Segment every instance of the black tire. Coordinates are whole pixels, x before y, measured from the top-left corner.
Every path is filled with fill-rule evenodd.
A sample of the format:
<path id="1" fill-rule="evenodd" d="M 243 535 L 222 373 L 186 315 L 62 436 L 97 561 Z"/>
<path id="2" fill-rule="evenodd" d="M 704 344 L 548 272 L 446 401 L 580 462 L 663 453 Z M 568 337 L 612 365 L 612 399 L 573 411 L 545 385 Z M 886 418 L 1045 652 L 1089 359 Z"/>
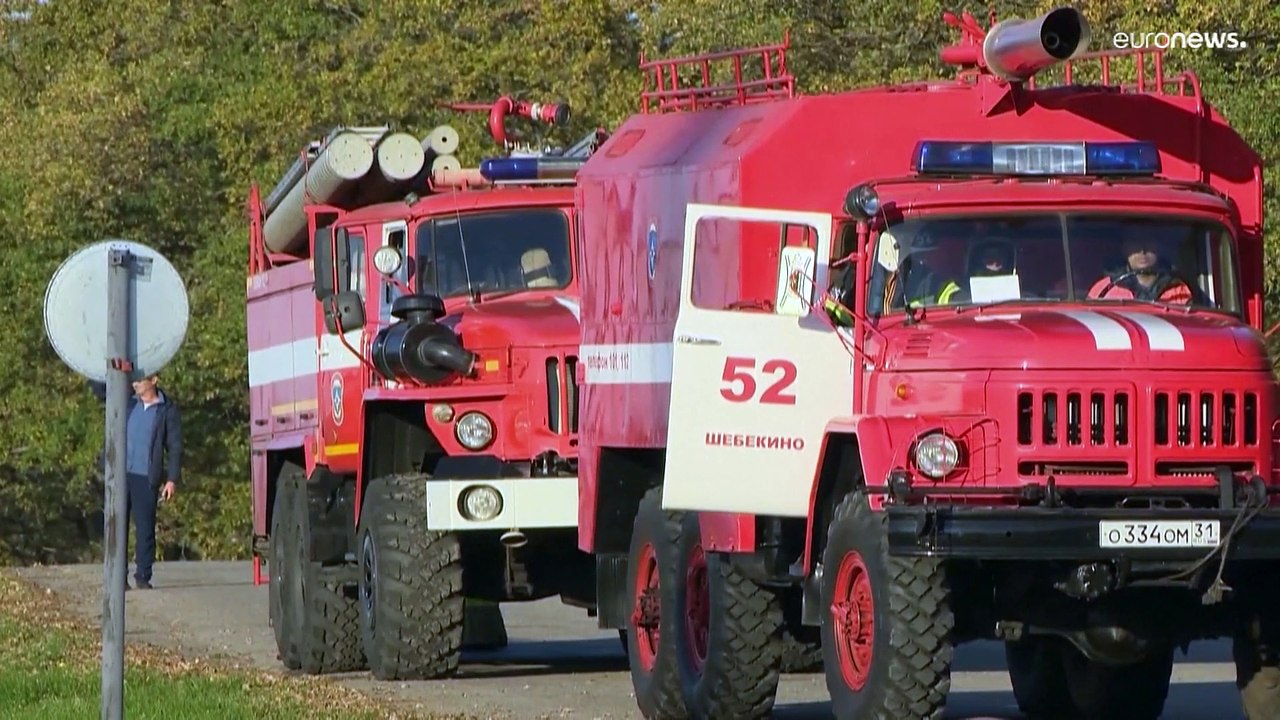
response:
<path id="1" fill-rule="evenodd" d="M 781 669 L 782 673 L 806 673 L 821 672 L 823 664 L 820 629 L 816 626 L 803 625 L 803 601 L 802 588 L 797 586 L 779 591 L 779 596 L 782 600 L 784 623 L 782 632 Z"/>
<path id="2" fill-rule="evenodd" d="M 301 668 L 299 643 L 302 633 L 301 590 L 302 568 L 296 534 L 288 530 L 296 524 L 293 515 L 298 504 L 292 499 L 298 488 L 296 481 L 286 476 L 278 481 L 274 498 L 269 543 L 268 571 L 269 579 L 269 614 L 279 658 L 287 669 L 296 670 Z"/>
<path id="3" fill-rule="evenodd" d="M 338 673 L 362 670 L 367 667 L 361 643 L 358 604 L 346 589 L 352 573 L 348 567 L 321 567 L 319 563 L 308 563 L 309 572 L 306 581 L 308 608 L 307 626 L 302 645 L 301 670 L 311 674 Z"/>
<path id="4" fill-rule="evenodd" d="M 954 624 L 948 581 L 943 564 L 937 559 L 889 557 L 886 550 L 884 514 L 871 511 L 865 494 L 858 490 L 844 497 L 836 508 L 823 553 L 822 605 L 823 609 L 822 638 L 825 674 L 835 717 L 874 720 L 940 720 L 951 685 L 950 672 L 954 651 L 952 636 Z M 839 589 L 846 603 L 856 593 L 864 613 L 869 600 L 873 626 L 861 644 L 870 648 L 870 655 L 861 654 L 862 667 L 843 657 L 854 652 L 846 641 L 851 631 L 856 635 L 868 629 L 851 618 L 849 627 L 833 613 L 833 600 Z"/>
<path id="5" fill-rule="evenodd" d="M 300 469 L 293 466 L 285 469 L 280 478 L 273 524 L 283 556 L 279 596 L 281 620 L 276 634 L 282 660 L 287 667 L 311 674 L 355 671 L 364 668 L 364 658 L 360 648 L 355 601 L 344 591 L 344 581 L 351 576 L 351 567 L 326 567 L 309 559 L 310 521 L 307 484 Z"/>
<path id="6" fill-rule="evenodd" d="M 782 640 L 781 659 L 781 672 L 786 673 L 813 673 L 821 670 L 823 666 L 823 658 L 820 640 L 803 638 L 794 633 L 790 629 L 784 628 Z"/>
<path id="7" fill-rule="evenodd" d="M 1069 646 L 1063 652 L 1065 676 L 1073 704 L 1079 716 L 1093 720 L 1157 720 L 1162 715 L 1169 688 L 1174 658 L 1174 647 L 1153 647 L 1148 656 L 1139 662 L 1117 667 L 1106 666 L 1090 661 L 1076 648 Z"/>
<path id="8" fill-rule="evenodd" d="M 627 595 L 631 603 L 631 618 L 628 623 L 626 644 L 633 687 L 640 713 L 649 720 L 684 720 L 690 717 L 682 697 L 676 652 L 676 637 L 682 626 L 679 616 L 664 607 L 664 589 L 675 586 L 680 580 L 676 574 L 676 547 L 680 539 L 682 513 L 668 513 L 661 510 L 661 489 L 655 488 L 648 491 L 640 502 L 634 522 L 628 562 Z"/>
<path id="9" fill-rule="evenodd" d="M 1064 720 L 1075 716 L 1074 706 L 1065 675 L 1063 657 L 1068 648 L 1066 639 L 1050 636 L 1030 636 L 1017 641 L 1006 641 L 1005 646 L 1006 660 L 1014 695 L 1020 710 L 1031 720 Z"/>
<path id="10" fill-rule="evenodd" d="M 373 676 L 381 680 L 434 679 L 452 675 L 458 668 L 463 637 L 464 604 L 460 545 L 455 535 L 426 529 L 426 475 L 411 474 L 374 479 L 366 488 L 359 530 L 359 601 L 363 645 Z"/>
<path id="11" fill-rule="evenodd" d="M 681 683 L 691 716 L 704 720 L 764 718 L 771 714 L 780 677 L 783 617 L 780 596 L 748 579 L 721 553 L 705 553 L 700 541 L 699 519 L 695 512 L 683 516 L 681 536 L 677 545 L 677 586 L 663 586 L 664 606 L 675 608 L 680 627 L 677 645 Z"/>

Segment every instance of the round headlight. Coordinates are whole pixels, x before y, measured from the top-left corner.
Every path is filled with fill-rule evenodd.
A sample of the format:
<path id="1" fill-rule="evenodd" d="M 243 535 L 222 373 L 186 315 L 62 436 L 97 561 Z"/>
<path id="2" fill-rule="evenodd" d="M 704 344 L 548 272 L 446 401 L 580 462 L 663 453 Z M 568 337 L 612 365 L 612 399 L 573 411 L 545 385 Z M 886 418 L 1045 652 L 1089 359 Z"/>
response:
<path id="1" fill-rule="evenodd" d="M 470 412 L 461 416 L 455 426 L 455 434 L 459 442 L 465 447 L 473 451 L 482 449 L 492 441 L 494 433 L 493 425 L 489 418 L 480 412 Z"/>
<path id="2" fill-rule="evenodd" d="M 376 269 L 381 273 L 388 276 L 392 275 L 398 271 L 403 261 L 403 258 L 400 252 L 396 247 L 388 245 L 380 248 L 376 251 L 373 257 L 373 262 Z"/>
<path id="3" fill-rule="evenodd" d="M 495 488 L 485 485 L 479 485 L 466 488 L 460 496 L 460 511 L 468 519 L 475 521 L 488 521 L 498 516 L 502 512 L 503 503 L 502 496 Z"/>
<path id="4" fill-rule="evenodd" d="M 916 467 L 923 473 L 931 478 L 938 479 L 943 477 L 955 469 L 959 461 L 959 450 L 956 444 L 951 438 L 939 433 L 929 435 L 919 440 L 914 450 L 914 459 Z"/>

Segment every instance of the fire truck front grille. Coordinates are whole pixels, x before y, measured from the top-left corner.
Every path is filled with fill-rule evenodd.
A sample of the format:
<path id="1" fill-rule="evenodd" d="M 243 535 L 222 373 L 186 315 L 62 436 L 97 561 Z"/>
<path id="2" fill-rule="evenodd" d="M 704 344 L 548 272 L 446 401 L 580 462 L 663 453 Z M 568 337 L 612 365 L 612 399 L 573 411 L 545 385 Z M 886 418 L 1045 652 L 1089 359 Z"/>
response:
<path id="1" fill-rule="evenodd" d="M 1150 425 L 1154 446 L 1180 449 L 1257 447 L 1259 443 L 1259 399 L 1257 393 L 1232 391 L 1200 391 L 1159 389 L 1151 394 L 1151 406 L 1135 414 L 1135 400 L 1130 392 L 1121 390 L 1057 391 L 1020 392 L 1017 397 L 1017 443 L 1024 447 L 1127 447 L 1141 438 L 1134 438 L 1139 422 Z"/>
<path id="2" fill-rule="evenodd" d="M 554 433 L 567 435 L 578 434 L 578 358 L 573 355 L 547 357 L 545 365 L 546 369 L 547 404 L 548 427 Z"/>
<path id="3" fill-rule="evenodd" d="M 1159 447 L 1197 448 L 1218 447 L 1257 447 L 1259 439 L 1258 396 L 1253 392 L 1215 391 L 1159 390 L 1153 394 L 1152 422 L 1154 444 Z"/>
<path id="4" fill-rule="evenodd" d="M 1018 423 L 1018 445 L 1023 446 L 1037 445 L 1042 447 L 1081 446 L 1127 446 L 1132 442 L 1133 406 L 1131 394 L 1123 391 L 1052 391 L 1020 392 L 1017 401 Z"/>

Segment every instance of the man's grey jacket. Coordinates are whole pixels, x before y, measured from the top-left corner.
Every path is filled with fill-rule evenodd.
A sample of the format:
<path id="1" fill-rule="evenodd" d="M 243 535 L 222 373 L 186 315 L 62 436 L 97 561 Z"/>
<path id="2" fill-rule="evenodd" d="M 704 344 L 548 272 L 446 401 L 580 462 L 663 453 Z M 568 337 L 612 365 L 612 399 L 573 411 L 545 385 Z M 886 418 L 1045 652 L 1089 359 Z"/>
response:
<path id="1" fill-rule="evenodd" d="M 168 481 L 177 482 L 180 476 L 183 442 L 179 410 L 173 399 L 162 390 L 156 389 L 164 401 L 155 407 L 160 412 L 152 427 L 148 478 L 152 488 L 158 488 Z M 100 401 L 105 403 L 106 384 L 90 381 L 91 390 Z M 139 401 L 136 395 L 131 395 L 122 421 L 127 422 L 130 413 Z M 100 458 L 99 467 L 105 475 L 106 469 L 105 449 Z"/>

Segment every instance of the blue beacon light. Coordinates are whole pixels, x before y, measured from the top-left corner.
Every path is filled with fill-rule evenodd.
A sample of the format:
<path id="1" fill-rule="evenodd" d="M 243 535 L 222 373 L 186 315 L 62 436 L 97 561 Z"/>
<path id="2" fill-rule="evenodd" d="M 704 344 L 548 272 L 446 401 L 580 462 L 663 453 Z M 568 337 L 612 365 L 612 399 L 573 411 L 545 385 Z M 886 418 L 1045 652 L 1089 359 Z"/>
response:
<path id="1" fill-rule="evenodd" d="M 586 161 L 579 159 L 536 157 L 507 157 L 505 158 L 488 158 L 481 161 L 479 169 L 482 176 L 493 182 L 531 180 L 572 179 Z"/>
<path id="2" fill-rule="evenodd" d="M 1153 175 L 1161 172 L 1161 162 L 1158 150 L 1153 143 L 1143 141 L 1123 142 L 979 142 L 925 141 L 917 144 L 913 165 L 916 172 L 923 174 L 1024 175 Z"/>

